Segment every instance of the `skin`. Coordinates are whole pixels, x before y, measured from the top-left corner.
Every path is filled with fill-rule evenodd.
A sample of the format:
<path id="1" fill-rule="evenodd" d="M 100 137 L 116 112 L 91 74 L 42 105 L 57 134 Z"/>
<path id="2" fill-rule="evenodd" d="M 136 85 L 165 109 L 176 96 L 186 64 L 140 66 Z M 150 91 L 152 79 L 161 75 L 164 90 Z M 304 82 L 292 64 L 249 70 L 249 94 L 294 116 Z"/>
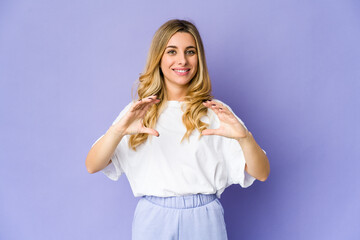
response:
<path id="1" fill-rule="evenodd" d="M 165 84 L 168 96 L 168 100 L 174 100 L 181 101 L 185 94 L 190 81 L 195 75 L 197 71 L 198 67 L 198 59 L 195 40 L 191 34 L 184 32 L 177 32 L 169 40 L 166 48 L 161 60 L 160 67 L 163 73 L 164 77 Z M 189 71 L 187 75 L 183 76 L 179 76 L 173 69 L 188 69 Z"/>
<path id="2" fill-rule="evenodd" d="M 182 101 L 187 89 L 189 83 L 196 73 L 198 68 L 198 58 L 195 40 L 190 33 L 178 32 L 173 35 L 169 41 L 160 63 L 160 67 L 164 75 L 164 80 L 169 101 L 170 100 Z M 156 95 L 154 95 L 140 100 L 133 104 L 129 110 L 116 124 L 112 125 L 100 140 L 91 148 L 86 159 L 86 166 L 89 173 L 94 173 L 102 169 L 112 162 L 110 158 L 123 136 L 141 133 L 147 133 L 158 137 L 161 135 L 155 129 L 144 127 L 142 121 L 147 111 L 152 105 L 160 102 Z M 217 115 L 220 121 L 220 127 L 217 129 L 207 129 L 201 132 L 204 135 L 218 135 L 234 139 L 241 145 L 246 161 L 245 170 L 257 179 L 261 181 L 265 181 L 270 173 L 270 168 L 268 159 L 249 131 L 244 128 L 234 115 L 227 107 L 220 103 L 215 101 L 207 101 L 202 104 L 207 107 L 212 109 Z M 183 76 L 180 76 L 174 72 L 174 69 L 188 69 L 189 73 Z"/>
<path id="3" fill-rule="evenodd" d="M 202 131 L 202 135 L 218 135 L 234 139 L 239 143 L 243 151 L 246 160 L 245 169 L 250 175 L 261 181 L 265 181 L 268 177 L 270 172 L 270 167 L 268 159 L 266 155 L 261 148 L 256 142 L 252 134 L 240 123 L 236 117 L 227 107 L 220 103 L 212 100 L 213 101 L 207 101 L 203 103 L 206 107 L 211 108 L 215 112 L 218 117 L 220 121 L 220 127 L 216 129 L 207 129 Z"/>

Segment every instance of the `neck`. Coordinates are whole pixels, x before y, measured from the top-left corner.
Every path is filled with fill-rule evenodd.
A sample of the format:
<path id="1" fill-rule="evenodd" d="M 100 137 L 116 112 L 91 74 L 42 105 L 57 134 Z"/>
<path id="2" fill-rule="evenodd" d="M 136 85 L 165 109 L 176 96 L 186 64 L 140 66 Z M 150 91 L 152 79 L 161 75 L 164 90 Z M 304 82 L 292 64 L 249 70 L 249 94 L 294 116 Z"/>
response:
<path id="1" fill-rule="evenodd" d="M 183 101 L 187 91 L 187 87 L 180 88 L 178 87 L 176 88 L 172 87 L 168 87 L 166 88 L 167 100 L 170 101 Z"/>

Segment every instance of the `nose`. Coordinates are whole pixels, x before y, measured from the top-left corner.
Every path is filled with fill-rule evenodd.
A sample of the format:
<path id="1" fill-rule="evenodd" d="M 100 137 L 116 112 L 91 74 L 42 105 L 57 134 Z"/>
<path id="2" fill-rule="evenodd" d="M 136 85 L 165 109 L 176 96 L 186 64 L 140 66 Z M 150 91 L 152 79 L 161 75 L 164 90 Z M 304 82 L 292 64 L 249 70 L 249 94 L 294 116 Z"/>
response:
<path id="1" fill-rule="evenodd" d="M 182 65 L 183 66 L 187 64 L 187 59 L 185 54 L 183 53 L 181 53 L 176 56 L 178 57 L 177 60 L 178 65 Z"/>

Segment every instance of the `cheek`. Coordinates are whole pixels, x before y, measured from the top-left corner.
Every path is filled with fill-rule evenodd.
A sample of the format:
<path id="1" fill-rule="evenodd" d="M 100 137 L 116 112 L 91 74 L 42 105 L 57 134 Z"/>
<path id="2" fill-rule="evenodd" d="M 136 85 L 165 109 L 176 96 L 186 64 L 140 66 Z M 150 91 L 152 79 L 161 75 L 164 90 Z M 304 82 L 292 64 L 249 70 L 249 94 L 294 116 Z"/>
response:
<path id="1" fill-rule="evenodd" d="M 192 79 L 195 75 L 196 75 L 198 71 L 198 67 L 197 62 L 194 62 L 194 64 L 192 64 L 193 68 L 193 72 L 191 76 Z"/>
<path id="2" fill-rule="evenodd" d="M 164 62 L 165 63 L 164 58 L 163 57 L 160 62 L 160 68 L 162 68 L 162 70 L 165 66 Z"/>
<path id="3" fill-rule="evenodd" d="M 170 76 L 172 70 L 170 69 L 171 65 L 171 63 L 170 59 L 169 59 L 165 57 L 164 56 L 161 60 L 160 65 L 161 71 L 165 77 L 166 76 L 169 77 L 169 74 Z"/>
<path id="4" fill-rule="evenodd" d="M 160 67 L 162 68 L 166 68 L 167 63 L 167 59 L 165 55 L 163 55 L 160 62 Z"/>
<path id="5" fill-rule="evenodd" d="M 192 64 L 194 67 L 195 73 L 197 71 L 198 65 L 198 60 L 199 59 L 195 58 Z"/>

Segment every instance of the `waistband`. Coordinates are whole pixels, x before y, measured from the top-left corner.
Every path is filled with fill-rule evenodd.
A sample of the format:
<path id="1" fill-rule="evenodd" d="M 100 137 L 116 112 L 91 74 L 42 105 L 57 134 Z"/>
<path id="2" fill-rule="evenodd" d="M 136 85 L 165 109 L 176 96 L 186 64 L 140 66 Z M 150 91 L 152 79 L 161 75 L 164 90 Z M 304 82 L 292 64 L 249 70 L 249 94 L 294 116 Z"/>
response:
<path id="1" fill-rule="evenodd" d="M 141 198 L 143 198 L 153 203 L 154 204 L 164 207 L 173 208 L 178 208 L 182 209 L 189 208 L 193 208 L 205 205 L 213 201 L 217 198 L 216 194 L 205 194 L 199 193 L 197 194 L 187 195 L 181 196 L 159 197 L 158 196 L 146 195 Z"/>

